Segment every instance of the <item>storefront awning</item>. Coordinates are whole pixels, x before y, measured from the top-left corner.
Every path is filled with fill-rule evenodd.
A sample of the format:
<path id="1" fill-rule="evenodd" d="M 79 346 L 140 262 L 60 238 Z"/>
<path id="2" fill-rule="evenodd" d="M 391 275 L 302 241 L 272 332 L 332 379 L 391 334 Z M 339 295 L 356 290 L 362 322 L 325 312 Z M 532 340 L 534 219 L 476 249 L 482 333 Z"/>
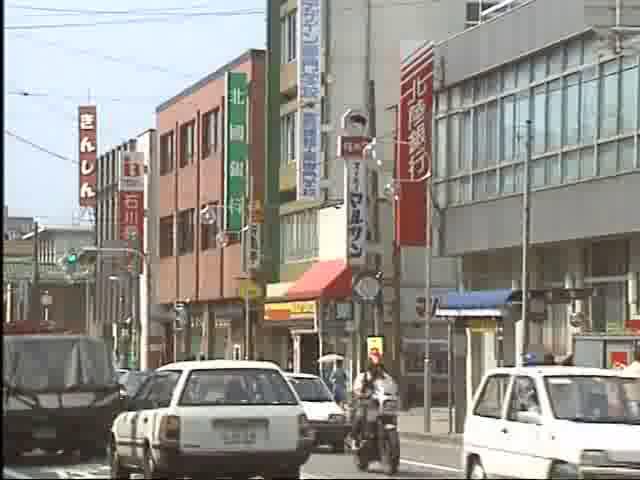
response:
<path id="1" fill-rule="evenodd" d="M 461 292 L 450 292 L 439 299 L 439 303 L 436 312 L 436 316 L 457 317 L 473 316 L 476 317 L 502 317 L 504 308 L 515 300 L 516 294 L 520 292 L 510 289 L 499 289 L 497 290 L 485 290 Z"/>
<path id="2" fill-rule="evenodd" d="M 336 299 L 347 298 L 351 296 L 351 268 L 342 260 L 333 260 L 331 261 L 323 261 L 313 264 L 311 268 L 305 272 L 302 276 L 287 292 L 287 298 L 299 300 L 320 299 Z"/>

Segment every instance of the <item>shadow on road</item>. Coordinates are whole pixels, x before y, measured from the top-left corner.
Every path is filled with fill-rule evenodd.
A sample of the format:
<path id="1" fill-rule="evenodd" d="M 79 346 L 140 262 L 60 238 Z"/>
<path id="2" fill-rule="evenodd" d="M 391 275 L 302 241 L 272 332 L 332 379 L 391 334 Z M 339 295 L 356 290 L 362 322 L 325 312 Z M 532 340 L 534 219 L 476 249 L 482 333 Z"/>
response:
<path id="1" fill-rule="evenodd" d="M 9 467 L 46 467 L 71 466 L 83 463 L 101 463 L 105 461 L 105 458 L 82 458 L 76 453 L 70 455 L 65 453 L 54 454 L 40 453 L 36 452 L 25 454 L 11 458 L 4 458 L 4 466 Z"/>

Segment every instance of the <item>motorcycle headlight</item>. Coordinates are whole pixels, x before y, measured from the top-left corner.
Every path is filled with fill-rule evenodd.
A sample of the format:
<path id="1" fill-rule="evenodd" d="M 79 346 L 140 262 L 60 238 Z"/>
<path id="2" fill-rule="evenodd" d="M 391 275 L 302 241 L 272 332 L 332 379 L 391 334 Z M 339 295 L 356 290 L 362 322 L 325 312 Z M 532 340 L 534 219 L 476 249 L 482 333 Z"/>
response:
<path id="1" fill-rule="evenodd" d="M 344 423 L 345 421 L 345 416 L 341 414 L 333 414 L 329 415 L 329 421 L 333 423 Z"/>
<path id="2" fill-rule="evenodd" d="M 395 400 L 388 400 L 384 402 L 384 409 L 393 410 L 397 410 L 398 406 L 398 402 Z"/>
<path id="3" fill-rule="evenodd" d="M 597 466 L 604 465 L 608 463 L 608 456 L 606 451 L 598 450 L 586 450 L 581 453 L 580 464 L 587 466 Z"/>

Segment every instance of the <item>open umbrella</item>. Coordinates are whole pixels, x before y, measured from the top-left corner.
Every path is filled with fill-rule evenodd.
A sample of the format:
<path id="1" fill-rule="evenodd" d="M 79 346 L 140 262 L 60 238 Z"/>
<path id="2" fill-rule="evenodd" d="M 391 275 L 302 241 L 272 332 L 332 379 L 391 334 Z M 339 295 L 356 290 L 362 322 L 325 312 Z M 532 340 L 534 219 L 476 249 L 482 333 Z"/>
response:
<path id="1" fill-rule="evenodd" d="M 344 360 L 344 357 L 338 354 L 326 354 L 328 355 L 324 355 L 317 360 L 317 362 L 321 364 L 326 363 L 331 363 L 335 362 L 339 360 Z"/>

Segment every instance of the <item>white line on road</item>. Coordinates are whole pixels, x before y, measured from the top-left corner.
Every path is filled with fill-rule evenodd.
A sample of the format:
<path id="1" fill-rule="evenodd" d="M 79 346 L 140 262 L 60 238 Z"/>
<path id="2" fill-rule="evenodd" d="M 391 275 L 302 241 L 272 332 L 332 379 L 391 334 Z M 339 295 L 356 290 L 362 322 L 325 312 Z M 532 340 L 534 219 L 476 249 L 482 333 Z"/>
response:
<path id="1" fill-rule="evenodd" d="M 461 469 L 448 466 L 433 464 L 420 462 L 412 460 L 402 459 L 401 458 L 400 462 L 407 465 L 428 469 L 432 469 L 450 472 L 461 472 Z"/>
<path id="2" fill-rule="evenodd" d="M 19 479 L 24 480 L 30 479 L 33 478 L 25 474 L 9 468 L 4 467 L 2 471 L 2 478 L 6 479 L 19 480 Z"/>

